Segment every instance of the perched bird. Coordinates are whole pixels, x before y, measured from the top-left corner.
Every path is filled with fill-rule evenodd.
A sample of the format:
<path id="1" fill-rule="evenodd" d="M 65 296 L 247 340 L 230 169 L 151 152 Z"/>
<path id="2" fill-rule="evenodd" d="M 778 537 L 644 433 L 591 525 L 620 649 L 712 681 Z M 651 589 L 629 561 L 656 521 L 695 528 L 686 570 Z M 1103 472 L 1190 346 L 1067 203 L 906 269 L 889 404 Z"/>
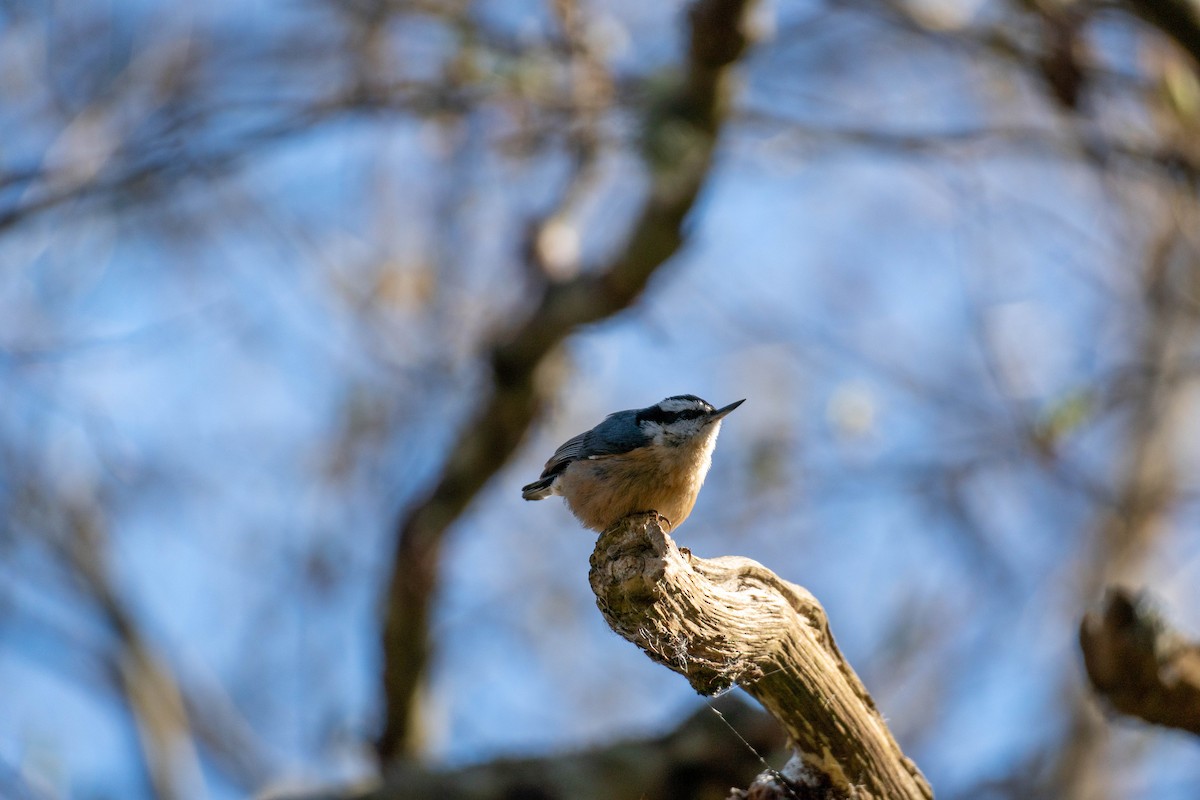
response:
<path id="1" fill-rule="evenodd" d="M 611 414 L 597 426 L 563 443 L 548 461 L 539 479 L 521 489 L 525 500 L 540 500 L 552 495 L 563 496 L 569 508 L 584 526 L 602 532 L 623 517 L 639 512 L 657 512 L 673 530 L 689 516 L 709 468 L 722 419 L 745 401 L 738 401 L 719 409 L 693 395 L 676 395 L 645 408 L 620 411 Z"/>

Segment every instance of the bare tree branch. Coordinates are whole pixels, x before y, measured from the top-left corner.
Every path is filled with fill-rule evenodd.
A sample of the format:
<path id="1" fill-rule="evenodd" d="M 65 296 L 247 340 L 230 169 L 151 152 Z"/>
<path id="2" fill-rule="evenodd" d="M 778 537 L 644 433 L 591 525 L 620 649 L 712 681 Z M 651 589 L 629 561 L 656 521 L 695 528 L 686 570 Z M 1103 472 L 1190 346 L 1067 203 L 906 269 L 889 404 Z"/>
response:
<path id="1" fill-rule="evenodd" d="M 652 798 L 715 797 L 733 785 L 749 780 L 762 767 L 762 755 L 779 751 L 786 743 L 778 726 L 766 713 L 731 695 L 701 708 L 665 735 L 631 740 L 622 740 L 589 749 L 538 758 L 502 759 L 456 769 L 436 768 L 412 761 L 395 762 L 378 785 L 357 788 L 337 787 L 302 793 L 282 791 L 269 795 L 277 800 L 509 800 L 518 797 L 581 800 L 640 800 Z"/>
<path id="2" fill-rule="evenodd" d="M 642 649 L 651 658 L 685 677 L 700 694 L 713 695 L 738 685 L 754 697 L 785 727 L 797 758 L 787 789 L 792 796 L 813 797 L 817 794 L 797 794 L 807 784 L 821 787 L 820 797 L 899 800 L 932 798 L 932 791 L 916 765 L 903 754 L 865 688 L 835 644 L 823 607 L 807 590 L 783 580 L 758 563 L 742 557 L 698 558 L 679 548 L 662 529 L 654 512 L 625 518 L 600 536 L 591 560 L 590 581 L 601 610 L 613 630 Z"/>
<path id="3" fill-rule="evenodd" d="M 119 640 L 122 649 L 113 664 L 115 675 L 136 723 L 146 768 L 156 796 L 165 799 L 187 797 L 203 786 L 203 779 L 191 724 L 181 690 L 172 673 L 143 638 L 139 627 L 115 592 L 108 578 L 102 530 L 97 519 L 98 509 L 71 504 L 65 511 L 69 524 L 68 539 L 62 543 L 64 554 L 98 609 Z"/>
<path id="4" fill-rule="evenodd" d="M 43 485 L 31 481 L 25 488 L 25 506 L 13 515 L 32 515 L 42 521 L 41 542 L 47 545 L 115 637 L 115 645 L 95 654 L 95 668 L 103 684 L 125 702 L 137 728 L 147 777 L 158 798 L 189 797 L 204 785 L 200 758 L 243 789 L 254 789 L 266 782 L 268 760 L 259 741 L 231 702 L 222 692 L 211 686 L 202 691 L 183 682 L 143 632 L 142 627 L 113 582 L 108 559 L 111 546 L 102 509 L 93 502 L 77 498 L 47 496 Z M 30 616 L 37 626 L 73 652 L 70 660 L 76 665 L 85 658 L 76 632 L 64 630 L 53 619 Z"/>
<path id="5" fill-rule="evenodd" d="M 1120 587 L 1110 587 L 1102 601 L 1084 616 L 1080 628 L 1080 644 L 1086 671 L 1096 693 L 1120 713 L 1135 716 L 1154 724 L 1177 728 L 1200 735 L 1200 642 L 1188 641 L 1163 619 L 1146 596 Z"/>
<path id="6" fill-rule="evenodd" d="M 1159 29 L 1162 33 L 1188 52 L 1200 67 L 1200 7 L 1188 0 L 1128 0 L 1125 4 L 1136 14 Z"/>

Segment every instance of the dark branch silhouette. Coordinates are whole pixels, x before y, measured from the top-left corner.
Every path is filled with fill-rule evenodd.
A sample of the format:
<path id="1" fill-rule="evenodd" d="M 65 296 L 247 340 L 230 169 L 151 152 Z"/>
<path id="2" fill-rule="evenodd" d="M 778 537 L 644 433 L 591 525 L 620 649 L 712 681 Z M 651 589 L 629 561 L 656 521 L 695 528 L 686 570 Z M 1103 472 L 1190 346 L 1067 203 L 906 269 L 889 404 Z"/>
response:
<path id="1" fill-rule="evenodd" d="M 1097 606 L 1085 615 L 1080 627 L 1080 644 L 1088 677 L 1095 692 L 1118 712 L 1140 718 L 1153 724 L 1176 728 L 1200 735 L 1200 643 L 1188 640 L 1169 625 L 1146 595 L 1120 587 L 1111 587 Z"/>

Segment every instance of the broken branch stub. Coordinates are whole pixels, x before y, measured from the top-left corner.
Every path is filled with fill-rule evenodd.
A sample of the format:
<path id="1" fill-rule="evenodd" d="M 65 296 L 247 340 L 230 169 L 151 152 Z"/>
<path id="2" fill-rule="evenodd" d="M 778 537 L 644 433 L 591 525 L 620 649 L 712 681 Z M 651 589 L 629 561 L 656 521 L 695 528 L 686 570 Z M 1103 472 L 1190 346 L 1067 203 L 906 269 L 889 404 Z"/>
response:
<path id="1" fill-rule="evenodd" d="M 1147 594 L 1115 586 L 1107 590 L 1102 601 L 1084 616 L 1080 628 L 1080 644 L 1087 673 L 1095 692 L 1120 713 L 1138 717 L 1150 723 L 1184 730 L 1200 736 L 1200 643 L 1188 640 L 1165 620 Z"/>
<path id="2" fill-rule="evenodd" d="M 900 800 L 933 798 L 932 791 L 919 770 L 900 750 L 868 693 L 835 644 L 822 606 L 807 590 L 783 580 L 758 563 L 743 557 L 698 558 L 676 544 L 660 527 L 655 513 L 627 517 L 599 536 L 592 558 L 589 577 L 599 608 L 614 631 L 642 649 L 647 655 L 685 677 L 701 695 L 715 695 L 737 684 L 755 698 L 783 725 L 804 768 L 797 786 L 809 782 L 834 788 L 823 796 Z"/>

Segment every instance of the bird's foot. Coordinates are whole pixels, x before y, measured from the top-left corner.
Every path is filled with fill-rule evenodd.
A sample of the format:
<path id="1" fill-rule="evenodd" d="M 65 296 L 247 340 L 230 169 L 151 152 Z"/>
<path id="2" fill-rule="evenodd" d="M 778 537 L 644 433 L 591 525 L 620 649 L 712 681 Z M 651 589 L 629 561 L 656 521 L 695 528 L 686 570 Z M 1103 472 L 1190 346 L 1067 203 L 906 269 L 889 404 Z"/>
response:
<path id="1" fill-rule="evenodd" d="M 656 510 L 649 510 L 642 512 L 637 512 L 654 518 L 659 525 L 667 532 L 671 532 L 672 526 L 671 521 Z"/>

